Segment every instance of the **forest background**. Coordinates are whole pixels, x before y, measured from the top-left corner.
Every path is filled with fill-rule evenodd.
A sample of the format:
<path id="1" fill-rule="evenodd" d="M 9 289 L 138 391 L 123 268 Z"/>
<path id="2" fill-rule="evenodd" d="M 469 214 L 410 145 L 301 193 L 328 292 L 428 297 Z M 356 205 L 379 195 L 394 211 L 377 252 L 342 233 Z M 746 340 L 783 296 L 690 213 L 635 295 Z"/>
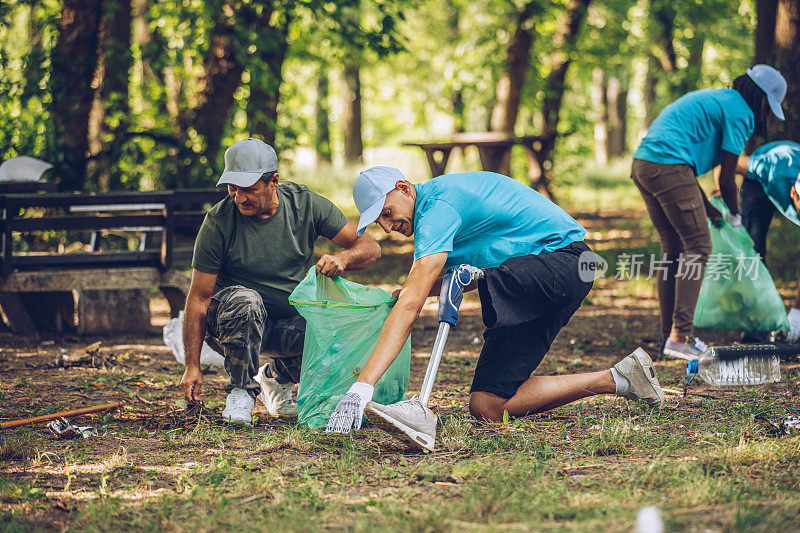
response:
<path id="1" fill-rule="evenodd" d="M 800 3 L 790 0 L 477 0 L 346 0 L 335 2 L 315 0 L 6 0 L 0 3 L 0 161 L 19 154 L 39 157 L 56 165 L 45 179 L 58 179 L 62 190 L 152 190 L 212 186 L 222 168 L 224 149 L 240 138 L 257 137 L 277 147 L 284 175 L 310 170 L 319 179 L 368 164 L 395 164 L 418 180 L 429 176 L 422 152 L 401 143 L 447 139 L 454 131 L 501 131 L 557 137 L 545 146 L 545 176 L 532 184 L 557 191 L 562 179 L 574 180 L 587 160 L 602 168 L 629 155 L 660 109 L 679 96 L 697 88 L 725 86 L 754 63 L 768 63 L 780 68 L 789 82 L 785 124 L 772 123 L 769 136 L 800 141 Z M 513 153 L 512 176 L 527 180 L 524 152 Z M 477 155 L 469 152 L 455 166 L 478 168 Z"/>

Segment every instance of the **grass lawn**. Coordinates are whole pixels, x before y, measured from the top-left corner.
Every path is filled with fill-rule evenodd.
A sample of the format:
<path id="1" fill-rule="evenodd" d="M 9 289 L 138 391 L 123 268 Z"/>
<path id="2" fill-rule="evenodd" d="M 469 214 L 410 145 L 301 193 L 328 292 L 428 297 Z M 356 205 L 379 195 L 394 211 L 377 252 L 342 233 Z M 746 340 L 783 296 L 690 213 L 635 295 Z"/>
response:
<path id="1" fill-rule="evenodd" d="M 0 530 L 249 530 L 306 531 L 330 530 L 453 531 L 471 530 L 632 531 L 637 510 L 646 505 L 658 505 L 668 531 L 792 531 L 800 529 L 800 436 L 775 436 L 753 419 L 757 414 L 776 421 L 800 411 L 800 362 L 783 363 L 781 382 L 757 387 L 716 389 L 697 382 L 685 385 L 685 366 L 678 360 L 655 360 L 659 378 L 668 391 L 668 405 L 660 411 L 612 397 L 594 397 L 547 413 L 496 424 L 479 424 L 466 413 L 469 385 L 482 342 L 479 304 L 473 295 L 467 295 L 461 318 L 448 343 L 431 403 L 441 418 L 435 453 L 408 448 L 372 427 L 345 437 L 297 427 L 292 421 L 272 418 L 258 405 L 254 426 L 237 430 L 218 421 L 224 402 L 225 372 L 209 373 L 204 390 L 205 409 L 186 411 L 177 385 L 183 370 L 157 336 L 33 341 L 6 336 L 0 339 L 0 418 L 5 420 L 123 399 L 126 407 L 113 413 L 75 418 L 76 424 L 97 426 L 101 435 L 87 440 L 55 441 L 42 423 L 0 433 Z M 545 374 L 602 370 L 642 345 L 652 356 L 658 352 L 658 305 L 651 280 L 599 279 L 583 306 L 558 337 L 536 373 Z M 653 232 L 621 164 L 614 175 L 583 169 L 592 187 L 580 186 L 577 173 L 557 188 L 565 206 L 588 228 L 588 244 L 609 259 L 627 250 L 658 251 Z M 779 220 L 771 237 L 772 269 L 787 305 L 796 292 L 798 229 Z M 393 287 L 402 282 L 412 259 L 410 241 L 381 237 L 384 257 L 374 269 L 348 276 L 355 281 Z M 412 334 L 412 376 L 408 392 L 418 391 L 436 331 L 436 300 L 429 300 Z M 60 350 L 81 354 L 87 343 L 102 341 L 95 364 L 59 369 L 52 364 Z M 719 345 L 734 341 L 735 332 L 706 332 L 702 336 Z M 164 301 L 153 300 L 155 321 L 165 321 Z"/>

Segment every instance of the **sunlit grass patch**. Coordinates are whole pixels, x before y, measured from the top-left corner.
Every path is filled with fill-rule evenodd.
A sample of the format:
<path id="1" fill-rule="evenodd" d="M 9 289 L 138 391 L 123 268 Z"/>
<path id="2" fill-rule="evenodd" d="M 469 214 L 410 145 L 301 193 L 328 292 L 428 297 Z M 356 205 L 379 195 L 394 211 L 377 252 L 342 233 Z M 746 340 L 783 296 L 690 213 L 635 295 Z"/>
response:
<path id="1" fill-rule="evenodd" d="M 4 435 L 0 444 L 0 460 L 26 459 L 31 459 L 37 456 L 37 447 L 33 438 L 28 434 L 18 434 Z"/>

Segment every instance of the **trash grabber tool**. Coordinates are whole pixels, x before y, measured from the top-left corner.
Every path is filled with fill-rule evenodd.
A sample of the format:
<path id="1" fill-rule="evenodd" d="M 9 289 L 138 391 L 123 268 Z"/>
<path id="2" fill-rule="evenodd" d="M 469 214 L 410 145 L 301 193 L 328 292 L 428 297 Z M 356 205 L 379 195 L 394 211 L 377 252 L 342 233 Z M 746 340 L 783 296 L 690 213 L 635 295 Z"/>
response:
<path id="1" fill-rule="evenodd" d="M 463 264 L 447 269 L 443 278 L 439 299 L 439 307 L 438 312 L 439 328 L 419 396 L 419 400 L 423 406 L 427 406 L 438 370 L 446 341 L 451 327 L 455 325 L 458 318 L 458 311 L 463 298 L 464 288 L 472 282 L 483 277 L 483 271 L 470 265 Z"/>

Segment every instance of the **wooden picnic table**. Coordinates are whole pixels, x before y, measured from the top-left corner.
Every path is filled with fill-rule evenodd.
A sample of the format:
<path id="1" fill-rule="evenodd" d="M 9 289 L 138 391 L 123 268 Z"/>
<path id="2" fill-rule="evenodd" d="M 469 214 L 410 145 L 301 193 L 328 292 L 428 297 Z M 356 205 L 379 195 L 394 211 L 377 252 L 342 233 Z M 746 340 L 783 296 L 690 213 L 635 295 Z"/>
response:
<path id="1" fill-rule="evenodd" d="M 510 174 L 510 158 L 511 150 L 514 145 L 522 145 L 526 152 L 529 166 L 529 176 L 533 181 L 543 174 L 543 166 L 542 153 L 547 144 L 553 142 L 555 136 L 539 136 L 535 135 L 517 136 L 511 133 L 495 132 L 455 133 L 448 141 L 424 143 L 403 143 L 407 146 L 417 146 L 423 150 L 427 158 L 433 177 L 444 174 L 451 153 L 454 148 L 465 148 L 469 146 L 475 146 L 478 150 L 483 170 L 500 173 L 506 175 Z"/>

